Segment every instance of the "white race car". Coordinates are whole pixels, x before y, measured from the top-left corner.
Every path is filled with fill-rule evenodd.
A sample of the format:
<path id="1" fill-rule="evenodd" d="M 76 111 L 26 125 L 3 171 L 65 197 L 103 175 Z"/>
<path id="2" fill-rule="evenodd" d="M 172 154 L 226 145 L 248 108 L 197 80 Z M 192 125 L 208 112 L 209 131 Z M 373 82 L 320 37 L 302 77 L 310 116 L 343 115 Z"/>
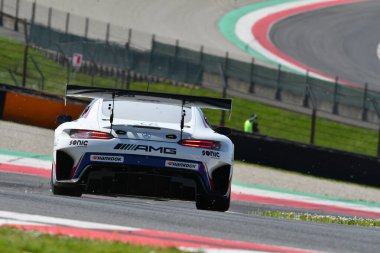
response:
<path id="1" fill-rule="evenodd" d="M 79 196 L 83 193 L 98 194 L 122 194 L 195 200 L 197 209 L 224 211 L 229 210 L 231 191 L 231 182 L 233 170 L 234 146 L 227 136 L 229 128 L 221 128 L 214 130 L 210 127 L 200 108 L 231 110 L 232 101 L 228 99 L 161 93 L 88 87 L 67 84 L 66 96 L 93 99 L 77 120 L 61 124 L 55 131 L 54 148 L 51 184 L 53 194 Z"/>

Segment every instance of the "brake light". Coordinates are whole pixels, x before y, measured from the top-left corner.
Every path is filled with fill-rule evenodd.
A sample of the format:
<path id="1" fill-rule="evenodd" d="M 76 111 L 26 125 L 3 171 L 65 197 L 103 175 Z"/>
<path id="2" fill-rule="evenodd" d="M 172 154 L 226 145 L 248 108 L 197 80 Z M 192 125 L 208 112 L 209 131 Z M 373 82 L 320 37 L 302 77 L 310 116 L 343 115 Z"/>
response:
<path id="1" fill-rule="evenodd" d="M 109 133 L 97 131 L 87 130 L 71 130 L 70 132 L 70 136 L 71 138 L 86 139 L 111 139 L 115 137 Z"/>
<path id="2" fill-rule="evenodd" d="M 221 146 L 221 143 L 216 141 L 206 140 L 187 139 L 184 139 L 179 142 L 180 145 L 191 147 L 207 149 L 220 150 Z"/>

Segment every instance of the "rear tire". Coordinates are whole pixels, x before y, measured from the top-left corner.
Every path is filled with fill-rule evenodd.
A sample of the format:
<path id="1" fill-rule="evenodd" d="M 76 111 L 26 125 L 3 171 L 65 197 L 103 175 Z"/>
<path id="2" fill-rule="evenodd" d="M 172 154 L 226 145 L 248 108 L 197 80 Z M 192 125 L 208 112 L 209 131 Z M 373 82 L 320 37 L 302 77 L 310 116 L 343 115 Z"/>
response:
<path id="1" fill-rule="evenodd" d="M 230 194 L 228 197 L 224 198 L 220 198 L 215 200 L 214 205 L 214 209 L 211 210 L 222 212 L 225 212 L 229 210 L 230 204 Z"/>
<path id="2" fill-rule="evenodd" d="M 82 191 L 76 187 L 63 187 L 55 186 L 53 183 L 52 188 L 52 193 L 55 195 L 71 196 L 74 197 L 81 197 L 82 193 Z"/>
<path id="3" fill-rule="evenodd" d="M 197 209 L 202 210 L 208 210 L 215 211 L 224 212 L 228 210 L 230 206 L 230 195 L 227 196 L 229 197 L 220 197 L 212 198 L 205 196 L 199 195 L 201 196 L 197 196 L 196 203 L 196 205 Z"/>
<path id="4" fill-rule="evenodd" d="M 199 195 L 198 197 L 197 195 L 196 202 L 196 208 L 200 210 L 210 210 L 212 203 L 212 199 L 206 197 L 201 195 Z"/>
<path id="5" fill-rule="evenodd" d="M 58 186 L 54 184 L 53 175 L 53 169 L 52 167 L 51 180 L 51 188 L 53 195 L 71 196 L 74 197 L 81 197 L 82 193 L 82 190 L 77 186 L 70 186 L 66 187 Z"/>

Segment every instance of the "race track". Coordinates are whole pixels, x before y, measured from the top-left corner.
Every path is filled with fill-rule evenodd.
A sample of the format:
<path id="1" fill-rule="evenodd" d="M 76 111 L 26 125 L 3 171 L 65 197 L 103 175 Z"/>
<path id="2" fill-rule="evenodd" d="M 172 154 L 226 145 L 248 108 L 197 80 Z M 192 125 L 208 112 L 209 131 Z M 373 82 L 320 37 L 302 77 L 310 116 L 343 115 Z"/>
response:
<path id="1" fill-rule="evenodd" d="M 303 63 L 312 69 L 319 71 L 333 77 L 338 76 L 342 80 L 363 86 L 367 81 L 372 89 L 378 89 L 380 77 L 380 63 L 376 52 L 378 44 L 380 43 L 380 35 L 377 31 L 380 24 L 380 1 L 365 1 L 363 2 L 337 6 L 299 14 L 285 19 L 275 24 L 270 31 L 270 38 L 277 48 L 287 55 L 299 62 Z"/>
<path id="2" fill-rule="evenodd" d="M 380 229 L 305 222 L 300 221 L 268 218 L 257 215 L 254 213 L 268 211 L 295 212 L 305 212 L 324 215 L 337 215 L 350 217 L 356 215 L 373 218 L 380 217 L 380 208 L 371 203 L 354 210 L 353 202 L 338 202 L 338 207 L 318 205 L 313 208 L 310 203 L 328 203 L 328 199 L 315 199 L 302 205 L 291 205 L 305 200 L 312 195 L 294 195 L 296 201 L 287 201 L 284 194 L 274 191 L 260 197 L 263 187 L 254 190 L 256 197 L 250 200 L 236 194 L 239 186 L 236 181 L 271 186 L 270 181 L 282 182 L 282 186 L 293 190 L 295 185 L 299 187 L 301 182 L 307 182 L 302 191 L 319 192 L 318 189 L 331 188 L 330 195 L 342 189 L 346 194 L 354 196 L 359 193 L 354 199 L 364 199 L 377 202 L 378 190 L 364 187 L 328 182 L 299 175 L 289 175 L 283 172 L 261 169 L 241 164 L 236 164 L 233 191 L 233 199 L 229 212 L 224 213 L 196 210 L 194 202 L 118 196 L 106 196 L 84 195 L 80 198 L 55 196 L 51 193 L 49 180 L 51 163 L 52 131 L 8 122 L 0 121 L 0 130 L 3 134 L 0 144 L 0 225 L 4 220 L 4 212 L 11 212 L 8 216 L 15 217 L 23 214 L 45 216 L 55 225 L 53 218 L 62 218 L 85 222 L 91 222 L 143 229 L 142 242 L 147 244 L 152 238 L 168 245 L 201 241 L 204 245 L 215 246 L 214 238 L 225 239 L 217 241 L 218 247 L 225 247 L 227 242 L 239 243 L 236 249 L 262 250 L 271 252 L 274 246 L 282 247 L 276 252 L 307 252 L 303 250 L 314 250 L 332 252 L 375 252 L 380 246 L 378 239 L 380 235 Z M 42 167 L 40 170 L 27 170 L 28 166 Z M 8 225 L 21 220 L 9 220 Z M 242 248 L 241 242 L 249 243 Z M 40 153 L 39 157 L 29 153 Z M 190 240 L 189 235 L 198 236 Z M 24 222 L 33 222 L 27 218 Z M 360 212 L 360 210 L 367 210 L 370 212 Z M 294 251 L 294 249 L 302 249 L 302 251 Z M 20 151 L 7 151 L 8 149 Z M 264 174 L 268 175 L 266 180 Z M 164 240 L 162 233 L 166 236 Z"/>
<path id="3" fill-rule="evenodd" d="M 45 177 L 0 172 L 0 211 L 5 211 L 38 215 L 154 230 L 253 243 L 319 251 L 336 252 L 377 252 L 380 247 L 380 229 L 304 222 L 263 217 L 253 214 L 258 211 L 306 211 L 298 208 L 239 201 L 232 201 L 230 212 L 222 213 L 196 210 L 193 202 L 116 196 L 102 196 L 84 195 L 80 198 L 54 196 L 50 191 L 49 179 Z M 379 22 L 380 2 L 373 1 L 353 5 L 341 6 L 298 15 L 282 21 L 274 26 L 270 35 L 276 46 L 295 59 L 329 75 L 339 75 L 342 79 L 360 84 L 364 80 L 376 85 L 380 71 L 375 49 L 380 41 L 380 34 L 370 32 Z M 125 20 L 121 19 L 124 13 L 122 7 L 113 15 L 114 23 L 170 37 L 179 38 L 192 43 L 202 44 L 243 55 L 241 51 L 228 42 L 218 33 L 217 22 L 219 17 L 228 10 L 247 3 L 247 1 L 230 1 L 226 4 L 219 1 L 185 1 L 189 5 L 179 7 L 174 4 L 167 9 L 157 7 L 169 1 L 158 1 L 148 9 L 142 8 L 149 0 L 131 2 Z M 43 132 L 35 131 L 35 139 L 21 142 L 31 131 L 21 127 L 18 131 L 19 140 L 12 136 L 16 130 L 9 128 L 2 136 L 1 148 L 17 149 L 22 146 L 28 152 L 49 153 L 52 145 L 51 139 L 47 139 Z M 92 13 L 100 19 L 105 20 L 95 10 L 77 7 L 76 11 L 83 11 L 86 16 Z M 69 1 L 59 1 L 62 5 L 56 7 L 70 11 Z M 54 0 L 38 0 L 39 3 L 53 4 Z M 5 146 L 4 142 L 6 138 L 15 143 Z M 331 212 L 313 211 L 319 214 L 332 214 Z M 214 13 L 215 5 L 220 9 Z M 100 1 L 105 9 L 104 1 Z M 206 29 L 201 26 L 206 23 Z M 337 45 L 334 39 L 340 41 Z M 201 5 L 202 11 L 197 10 Z M 185 28 L 181 25 L 186 23 Z"/>
<path id="4" fill-rule="evenodd" d="M 85 195 L 80 198 L 53 196 L 50 191 L 49 180 L 45 178 L 4 173 L 0 173 L 0 204 L 2 211 L 8 211 L 49 216 L 115 225 L 151 229 L 215 238 L 289 247 L 332 252 L 376 252 L 380 246 L 378 239 L 380 235 L 380 230 L 371 228 L 364 228 L 348 226 L 333 225 L 267 218 L 250 214 L 253 210 L 264 209 L 261 205 L 238 202 L 233 202 L 230 212 L 222 213 L 196 210 L 193 202 L 157 200 L 140 198 L 114 197 Z"/>

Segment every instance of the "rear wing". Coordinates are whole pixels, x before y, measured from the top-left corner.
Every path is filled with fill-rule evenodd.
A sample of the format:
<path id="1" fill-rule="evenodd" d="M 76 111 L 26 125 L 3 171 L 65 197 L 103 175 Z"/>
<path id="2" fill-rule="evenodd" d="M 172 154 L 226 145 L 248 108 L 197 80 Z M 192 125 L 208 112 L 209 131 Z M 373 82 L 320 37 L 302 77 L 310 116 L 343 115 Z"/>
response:
<path id="1" fill-rule="evenodd" d="M 232 100 L 230 99 L 214 98 L 210 97 L 186 95 L 155 92 L 150 92 L 130 90 L 126 90 L 106 88 L 90 87 L 75 85 L 66 84 L 66 97 L 93 98 L 102 98 L 102 99 L 118 101 L 118 100 L 143 102 L 184 106 L 194 106 L 204 108 L 227 110 L 232 111 Z"/>

